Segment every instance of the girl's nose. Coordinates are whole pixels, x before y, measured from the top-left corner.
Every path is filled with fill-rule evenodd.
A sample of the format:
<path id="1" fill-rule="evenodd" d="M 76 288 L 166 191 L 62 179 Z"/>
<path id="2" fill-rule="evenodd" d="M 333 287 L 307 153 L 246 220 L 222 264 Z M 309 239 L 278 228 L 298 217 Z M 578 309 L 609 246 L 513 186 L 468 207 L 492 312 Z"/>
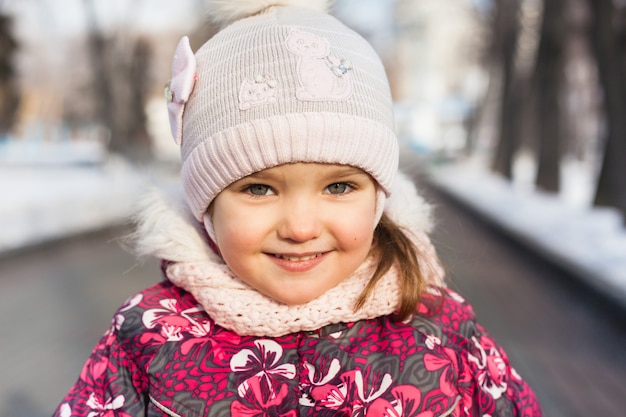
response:
<path id="1" fill-rule="evenodd" d="M 278 234 L 281 239 L 285 239 L 297 242 L 303 242 L 320 237 L 322 229 L 322 224 L 319 211 L 312 202 L 306 201 L 299 201 L 299 202 L 285 205 L 282 211 L 282 218 L 278 227 Z"/>

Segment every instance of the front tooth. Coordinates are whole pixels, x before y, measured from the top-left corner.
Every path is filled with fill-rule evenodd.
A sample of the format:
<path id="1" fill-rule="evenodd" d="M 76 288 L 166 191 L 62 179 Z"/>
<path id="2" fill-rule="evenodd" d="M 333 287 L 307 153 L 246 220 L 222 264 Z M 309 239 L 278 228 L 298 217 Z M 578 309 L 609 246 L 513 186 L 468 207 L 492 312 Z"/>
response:
<path id="1" fill-rule="evenodd" d="M 280 255 L 277 256 L 279 257 L 289 261 L 304 261 L 312 259 L 316 257 L 318 255 L 313 255 L 302 257 L 295 257 Z"/>

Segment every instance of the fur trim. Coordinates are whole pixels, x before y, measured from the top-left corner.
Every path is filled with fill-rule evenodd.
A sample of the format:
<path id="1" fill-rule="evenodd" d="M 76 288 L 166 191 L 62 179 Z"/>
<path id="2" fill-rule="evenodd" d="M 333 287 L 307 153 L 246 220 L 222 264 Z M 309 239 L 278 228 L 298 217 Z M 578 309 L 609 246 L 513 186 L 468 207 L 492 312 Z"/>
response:
<path id="1" fill-rule="evenodd" d="M 385 206 L 385 213 L 397 224 L 416 233 L 428 233 L 432 231 L 433 225 L 432 206 L 419 194 L 413 181 L 404 173 L 398 172 L 395 179 L 390 196 L 387 198 Z"/>
<path id="2" fill-rule="evenodd" d="M 272 6 L 293 6 L 302 7 L 324 12 L 327 12 L 330 7 L 331 0 L 206 0 L 207 7 L 211 20 L 223 27 L 238 20 L 254 15 Z"/>
<path id="3" fill-rule="evenodd" d="M 199 262 L 206 261 L 224 263 L 211 249 L 202 224 L 195 219 L 184 200 L 182 191 L 164 193 L 153 190 L 140 200 L 135 220 L 137 225 L 136 232 L 131 238 L 137 256 L 152 256 L 174 262 Z M 392 191 L 392 196 L 386 200 L 385 212 L 395 223 L 417 235 L 424 235 L 432 230 L 431 206 L 419 195 L 413 182 L 404 174 L 398 172 Z"/>
<path id="4" fill-rule="evenodd" d="M 202 262 L 206 261 L 221 262 L 221 259 L 211 250 L 201 224 L 196 221 L 184 200 L 182 190 L 165 194 L 156 190 L 152 190 L 139 200 L 134 220 L 136 227 L 135 233 L 129 237 L 136 256 L 150 256 L 174 262 Z"/>

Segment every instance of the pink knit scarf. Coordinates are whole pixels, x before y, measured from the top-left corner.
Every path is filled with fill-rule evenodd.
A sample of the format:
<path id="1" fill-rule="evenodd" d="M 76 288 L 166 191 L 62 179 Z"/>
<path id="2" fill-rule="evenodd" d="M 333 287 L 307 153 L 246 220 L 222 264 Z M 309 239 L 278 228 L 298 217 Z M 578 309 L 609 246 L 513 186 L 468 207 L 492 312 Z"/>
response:
<path id="1" fill-rule="evenodd" d="M 321 296 L 305 304 L 291 306 L 280 303 L 258 292 L 236 277 L 225 264 L 206 262 L 184 263 L 173 264 L 166 268 L 167 275 L 171 282 L 191 293 L 216 323 L 241 335 L 249 335 L 275 337 L 299 331 L 312 331 L 333 323 L 348 322 L 378 317 L 393 313 L 398 307 L 400 299 L 400 287 L 397 274 L 393 268 L 382 277 L 372 294 L 361 309 L 354 311 L 352 306 L 367 284 L 373 273 L 372 261 L 367 261 L 348 278 Z"/>

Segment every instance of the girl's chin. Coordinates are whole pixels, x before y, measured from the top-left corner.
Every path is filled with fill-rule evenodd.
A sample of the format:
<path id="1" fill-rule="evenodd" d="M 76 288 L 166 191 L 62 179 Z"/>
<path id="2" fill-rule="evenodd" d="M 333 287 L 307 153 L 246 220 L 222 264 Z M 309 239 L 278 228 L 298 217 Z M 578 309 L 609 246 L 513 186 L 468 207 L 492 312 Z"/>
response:
<path id="1" fill-rule="evenodd" d="M 286 292 L 282 292 L 278 293 L 274 292 L 262 292 L 267 296 L 278 302 L 287 306 L 294 306 L 303 305 L 308 303 L 314 300 L 324 294 L 328 290 L 312 292 L 311 293 L 310 289 L 303 295 L 303 291 L 297 292 L 294 290 L 288 293 Z"/>

